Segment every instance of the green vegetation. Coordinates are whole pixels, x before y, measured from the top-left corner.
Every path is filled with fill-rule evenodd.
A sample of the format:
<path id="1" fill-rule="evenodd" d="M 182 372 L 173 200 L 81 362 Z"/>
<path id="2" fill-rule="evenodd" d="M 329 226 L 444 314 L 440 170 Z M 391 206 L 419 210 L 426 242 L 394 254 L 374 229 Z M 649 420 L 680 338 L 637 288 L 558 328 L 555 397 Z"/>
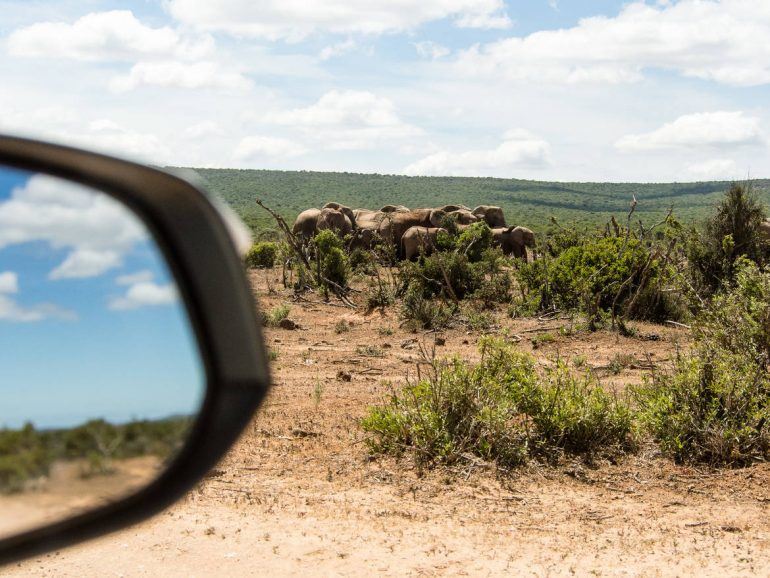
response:
<path id="1" fill-rule="evenodd" d="M 278 250 L 277 243 L 264 241 L 255 243 L 249 250 L 244 258 L 245 265 L 251 269 L 262 268 L 273 268 Z"/>
<path id="2" fill-rule="evenodd" d="M 637 392 L 643 422 L 659 443 L 663 451 L 680 461 L 693 461 L 714 464 L 741 465 L 770 457 L 770 431 L 767 424 L 770 413 L 770 377 L 768 370 L 770 347 L 770 272 L 743 258 L 736 261 L 736 279 L 729 289 L 715 298 L 698 316 L 694 330 L 695 346 L 691 352 L 679 355 L 672 371 L 654 373 Z"/>
<path id="3" fill-rule="evenodd" d="M 727 192 L 717 206 L 713 215 L 704 222 L 702 226 L 693 230 L 687 239 L 687 257 L 690 264 L 690 273 L 694 284 L 701 292 L 710 294 L 719 289 L 734 277 L 736 263 L 742 256 L 760 264 L 766 259 L 767 243 L 760 231 L 760 227 L 767 214 L 750 184 L 746 186 L 734 184 Z"/>
<path id="4" fill-rule="evenodd" d="M 563 183 L 510 179 L 455 177 L 412 177 L 391 175 L 319 172 L 221 169 L 196 169 L 214 192 L 220 194 L 256 232 L 276 229 L 272 218 L 253 202 L 258 197 L 291 223 L 298 213 L 309 207 L 318 207 L 331 200 L 353 207 L 378 208 L 386 204 L 401 204 L 411 207 L 441 206 L 449 202 L 460 203 L 472 207 L 482 204 L 498 205 L 504 209 L 509 224 L 523 224 L 537 231 L 547 230 L 553 217 L 560 223 L 571 223 L 578 227 L 593 226 L 607 222 L 613 214 L 625 214 L 633 194 L 639 202 L 635 216 L 648 225 L 660 221 L 672 206 L 682 222 L 692 222 L 707 215 L 730 186 L 728 182 L 646 184 L 630 183 Z M 770 202 L 770 180 L 753 181 L 758 197 L 765 203 Z"/>
<path id="5" fill-rule="evenodd" d="M 504 468 L 516 466 L 533 457 L 554 458 L 564 453 L 591 456 L 601 452 L 612 452 L 631 446 L 631 412 L 625 403 L 604 392 L 590 375 L 575 378 L 562 363 L 538 376 L 532 357 L 499 340 L 484 338 L 480 345 L 482 357 L 478 365 L 471 365 L 456 358 L 443 362 L 433 362 L 433 375 L 392 395 L 385 404 L 371 408 L 361 424 L 369 434 L 367 442 L 372 452 L 400 455 L 408 451 L 418 462 L 450 464 L 465 460 L 471 455 L 493 462 Z"/>
<path id="6" fill-rule="evenodd" d="M 659 321 L 680 319 L 687 311 L 681 298 L 680 281 L 677 273 L 680 263 L 674 242 L 654 240 L 647 232 L 629 230 L 616 226 L 615 230 L 601 234 L 573 235 L 569 233 L 555 236 L 551 243 L 546 243 L 540 259 L 521 265 L 515 274 L 522 294 L 519 306 L 522 311 L 570 310 L 582 312 L 588 316 L 590 328 L 596 328 L 606 318 L 637 319 Z"/>
<path id="7" fill-rule="evenodd" d="M 175 417 L 159 420 L 144 420 L 115 425 L 103 420 L 93 420 L 74 428 L 37 430 L 31 423 L 18 430 L 0 429 L 0 493 L 10 493 L 23 490 L 28 481 L 47 475 L 52 464 L 61 460 L 85 460 L 87 464 L 82 471 L 84 476 L 107 474 L 112 472 L 112 461 L 141 456 L 152 455 L 166 459 L 180 448 L 186 438 L 191 422 L 190 417 Z"/>
<path id="8" fill-rule="evenodd" d="M 263 322 L 264 325 L 270 327 L 277 327 L 283 319 L 287 319 L 291 310 L 290 306 L 286 304 L 282 304 L 275 307 L 266 312 L 262 312 Z"/>
<path id="9" fill-rule="evenodd" d="M 316 235 L 314 239 L 314 245 L 317 251 L 316 262 L 321 278 L 325 284 L 332 283 L 342 288 L 346 288 L 348 281 L 349 265 L 342 240 L 331 230 L 323 230 Z"/>

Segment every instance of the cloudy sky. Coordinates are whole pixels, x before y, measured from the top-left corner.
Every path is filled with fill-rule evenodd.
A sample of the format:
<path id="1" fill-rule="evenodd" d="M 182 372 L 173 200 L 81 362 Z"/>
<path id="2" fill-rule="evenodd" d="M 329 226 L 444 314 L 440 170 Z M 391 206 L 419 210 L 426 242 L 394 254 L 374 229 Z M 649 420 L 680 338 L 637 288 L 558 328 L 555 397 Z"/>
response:
<path id="1" fill-rule="evenodd" d="M 431 175 L 483 175 L 558 180 L 667 181 L 769 177 L 770 85 L 770 3 L 764 0 L 700 0 L 619 2 L 608 0 L 419 0 L 335 0 L 313 3 L 308 0 L 149 0 L 132 3 L 96 0 L 0 0 L 0 130 L 71 142 L 165 165 L 326 170 Z"/>
<path id="2" fill-rule="evenodd" d="M 72 426 L 97 417 L 119 422 L 196 412 L 202 398 L 204 377 L 193 334 L 169 271 L 149 233 L 131 212 L 106 195 L 51 177 L 0 168 L 0 368 L 0 427 L 18 427 L 29 420 L 39 427 Z"/>

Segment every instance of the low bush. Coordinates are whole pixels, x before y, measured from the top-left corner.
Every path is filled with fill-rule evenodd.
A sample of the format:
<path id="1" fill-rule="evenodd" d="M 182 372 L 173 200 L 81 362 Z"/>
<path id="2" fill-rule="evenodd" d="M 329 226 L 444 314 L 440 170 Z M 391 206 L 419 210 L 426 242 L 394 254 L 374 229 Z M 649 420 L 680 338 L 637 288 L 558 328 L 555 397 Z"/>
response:
<path id="1" fill-rule="evenodd" d="M 373 252 L 360 248 L 356 248 L 350 253 L 349 260 L 350 269 L 355 272 L 365 275 L 370 275 L 374 274 L 377 264 L 377 260 Z"/>
<path id="2" fill-rule="evenodd" d="M 588 315 L 591 325 L 595 327 L 611 314 L 627 318 L 655 320 L 680 319 L 686 310 L 680 306 L 674 271 L 664 247 L 647 244 L 630 235 L 621 234 L 620 236 L 587 236 L 579 243 L 570 246 L 552 257 L 545 254 L 542 258 L 530 263 L 521 263 L 516 270 L 516 277 L 522 292 L 519 306 L 522 311 L 563 309 L 580 311 Z"/>
<path id="3" fill-rule="evenodd" d="M 290 306 L 286 304 L 283 304 L 272 308 L 268 311 L 262 313 L 263 325 L 270 327 L 277 327 L 280 323 L 280 322 L 288 317 L 291 310 Z"/>
<path id="4" fill-rule="evenodd" d="M 770 346 L 770 273 L 744 257 L 735 262 L 735 281 L 723 292 L 714 297 L 696 318 L 693 332 L 695 343 L 690 352 L 678 356 L 673 367 L 669 371 L 654 372 L 636 392 L 643 423 L 653 435 L 664 452 L 683 462 L 704 462 L 715 465 L 741 465 L 770 457 L 770 432 L 766 423 L 770 417 L 770 375 L 768 369 Z"/>
<path id="5" fill-rule="evenodd" d="M 271 268 L 274 266 L 276 257 L 278 253 L 278 247 L 276 243 L 264 241 L 255 243 L 249 250 L 244 258 L 245 264 L 249 269 L 266 268 Z"/>
<path id="6" fill-rule="evenodd" d="M 483 271 L 475 264 L 471 263 L 466 255 L 450 252 L 439 252 L 414 262 L 404 262 L 400 268 L 401 290 L 403 292 L 410 287 L 421 292 L 423 296 L 427 298 L 438 296 L 454 300 L 462 299 L 479 288 L 483 280 Z"/>
<path id="7" fill-rule="evenodd" d="M 474 263 L 480 261 L 484 252 L 490 249 L 493 237 L 492 232 L 486 222 L 480 221 L 469 226 L 457 236 L 456 246 L 456 250 L 466 256 L 470 262 Z"/>
<path id="8" fill-rule="evenodd" d="M 702 347 L 690 354 L 679 356 L 672 371 L 654 373 L 642 386 L 636 389 L 642 422 L 655 438 L 663 452 L 680 462 L 703 462 L 713 465 L 744 465 L 755 460 L 766 460 L 770 455 L 770 433 L 766 425 L 770 416 L 770 382 L 767 372 L 745 354 L 735 354 L 719 348 Z"/>
<path id="9" fill-rule="evenodd" d="M 349 267 L 342 240 L 331 230 L 323 230 L 315 236 L 314 241 L 317 252 L 316 257 L 318 261 L 317 265 L 323 278 L 343 288 L 347 286 Z"/>
<path id="10" fill-rule="evenodd" d="M 344 251 L 343 241 L 331 230 L 324 230 L 315 235 L 314 242 L 316 250 L 317 268 L 321 275 L 324 282 L 331 282 L 342 288 L 346 287 L 348 283 L 348 278 L 349 266 L 348 259 Z"/>
<path id="11" fill-rule="evenodd" d="M 532 457 L 554 457 L 566 452 L 590 456 L 599 452 L 630 448 L 631 413 L 623 402 L 608 394 L 589 375 L 576 379 L 562 363 L 539 378 L 532 357 L 499 340 L 487 338 L 481 341 L 481 361 L 474 366 L 456 358 L 434 365 L 434 376 L 406 386 L 400 393 L 394 393 L 384 405 L 372 407 L 362 422 L 371 452 L 398 454 L 409 452 L 421 463 L 454 463 L 466 459 L 469 454 L 497 463 L 501 467 L 513 467 Z"/>
<path id="12" fill-rule="evenodd" d="M 456 308 L 449 305 L 443 301 L 425 296 L 425 291 L 420 283 L 413 283 L 408 286 L 401 299 L 401 314 L 403 318 L 415 325 L 414 329 L 438 329 L 446 327 L 449 323 Z"/>
<path id="13" fill-rule="evenodd" d="M 731 282 L 734 276 L 736 263 L 742 257 L 758 263 L 763 263 L 767 247 L 760 228 L 766 216 L 765 210 L 750 185 L 733 184 L 715 210 L 714 214 L 701 226 L 690 230 L 685 237 L 688 263 L 694 285 L 704 294 L 712 294 Z"/>

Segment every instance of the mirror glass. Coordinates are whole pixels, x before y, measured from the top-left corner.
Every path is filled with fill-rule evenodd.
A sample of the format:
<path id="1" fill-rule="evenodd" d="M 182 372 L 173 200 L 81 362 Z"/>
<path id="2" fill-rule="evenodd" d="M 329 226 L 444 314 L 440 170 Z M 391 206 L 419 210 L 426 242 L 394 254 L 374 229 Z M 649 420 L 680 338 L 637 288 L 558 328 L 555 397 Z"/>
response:
<path id="1" fill-rule="evenodd" d="M 160 250 L 143 224 L 130 210 L 107 194 L 50 176 L 0 167 L 0 538 L 44 525 L 126 496 L 151 482 L 181 447 L 204 397 L 205 379 L 196 340 L 175 283 Z"/>

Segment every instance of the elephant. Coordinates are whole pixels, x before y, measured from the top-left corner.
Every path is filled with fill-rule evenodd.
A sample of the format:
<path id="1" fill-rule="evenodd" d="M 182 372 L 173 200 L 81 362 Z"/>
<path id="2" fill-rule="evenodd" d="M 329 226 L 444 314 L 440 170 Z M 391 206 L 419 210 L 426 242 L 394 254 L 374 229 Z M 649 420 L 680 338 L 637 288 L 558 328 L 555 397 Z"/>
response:
<path id="1" fill-rule="evenodd" d="M 300 237 L 304 240 L 307 240 L 315 236 L 317 229 L 317 221 L 321 213 L 321 210 L 316 208 L 312 208 L 301 212 L 297 217 L 294 223 L 292 230 L 293 234 Z"/>
<path id="2" fill-rule="evenodd" d="M 459 226 L 467 226 L 472 224 L 481 220 L 481 218 L 475 215 L 468 209 L 457 209 L 446 212 L 448 217 L 455 217 L 456 221 Z"/>
<path id="3" fill-rule="evenodd" d="M 378 229 L 380 235 L 382 239 L 396 247 L 397 251 L 401 254 L 401 239 L 406 230 L 413 226 L 432 227 L 440 227 L 442 219 L 447 215 L 442 211 L 437 209 L 424 208 L 420 209 L 416 209 L 406 213 L 402 212 L 396 212 L 387 214 L 380 223 Z"/>
<path id="4" fill-rule="evenodd" d="M 448 213 L 451 213 L 455 211 L 472 211 L 469 207 L 462 205 L 446 205 L 438 208 Z"/>
<path id="5" fill-rule="evenodd" d="M 348 207 L 335 202 L 330 202 L 325 204 L 322 208 L 322 210 L 328 208 L 335 209 L 341 212 L 346 215 L 349 220 L 354 230 L 356 227 L 356 218 L 353 210 Z"/>
<path id="6" fill-rule="evenodd" d="M 447 232 L 446 229 L 433 227 L 411 226 L 403 235 L 401 241 L 403 255 L 406 260 L 410 260 L 420 254 L 428 255 L 432 253 L 434 249 L 437 236 L 439 232 Z"/>
<path id="7" fill-rule="evenodd" d="M 344 236 L 352 231 L 352 224 L 346 215 L 340 211 L 332 208 L 316 209 L 318 208 L 312 208 L 304 211 L 299 214 L 292 228 L 292 232 L 303 240 L 306 241 L 314 237 L 319 230 L 331 229 L 341 236 Z"/>
<path id="8" fill-rule="evenodd" d="M 346 214 L 339 210 L 327 207 L 320 210 L 320 213 L 317 219 L 317 231 L 331 229 L 341 237 L 343 237 L 348 234 L 353 230 L 353 226 Z"/>
<path id="9" fill-rule="evenodd" d="M 380 212 L 387 213 L 392 213 L 396 212 L 401 213 L 405 213 L 410 211 L 410 209 L 402 205 L 384 205 L 380 210 Z"/>
<path id="10" fill-rule="evenodd" d="M 352 236 L 349 247 L 350 250 L 359 249 L 364 249 L 368 250 L 374 247 L 379 239 L 379 234 L 376 228 L 365 228 L 360 226 L 352 231 Z"/>
<path id="11" fill-rule="evenodd" d="M 481 205 L 473 209 L 472 213 L 481 219 L 485 220 L 490 227 L 491 228 L 504 228 L 507 226 L 502 208 L 494 206 Z"/>
<path id="12" fill-rule="evenodd" d="M 527 228 L 519 226 L 512 226 L 505 228 L 493 228 L 493 245 L 500 246 L 505 255 L 513 255 L 518 258 L 522 258 L 527 263 L 527 247 L 531 248 L 535 246 L 535 237 L 534 232 Z"/>

